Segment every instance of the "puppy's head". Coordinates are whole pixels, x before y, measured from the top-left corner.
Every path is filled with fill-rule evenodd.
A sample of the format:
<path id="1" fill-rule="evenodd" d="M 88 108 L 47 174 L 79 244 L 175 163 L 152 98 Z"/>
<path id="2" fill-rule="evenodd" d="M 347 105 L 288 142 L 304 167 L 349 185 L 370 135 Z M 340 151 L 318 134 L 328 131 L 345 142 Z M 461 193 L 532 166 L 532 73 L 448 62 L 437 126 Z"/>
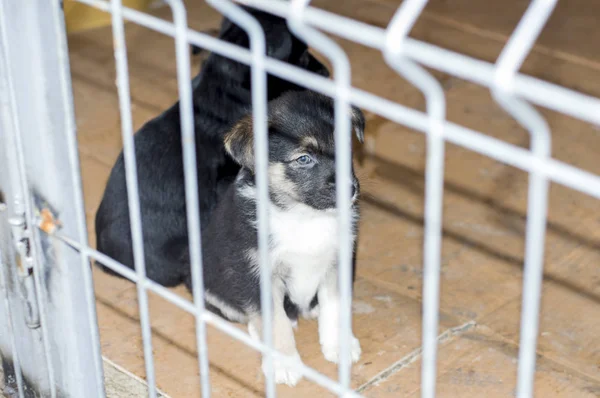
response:
<path id="1" fill-rule="evenodd" d="M 332 209 L 336 207 L 336 188 L 334 122 L 334 104 L 332 99 L 309 91 L 287 93 L 269 103 L 268 117 L 269 147 L 269 176 L 271 197 L 278 205 L 285 206 L 301 203 L 319 210 Z M 235 125 L 225 136 L 225 147 L 228 153 L 242 166 L 250 171 L 254 171 L 254 158 L 252 120 L 250 116 L 246 116 Z M 350 116 L 354 133 L 362 142 L 364 129 L 364 116 L 358 108 L 352 107 Z M 359 183 L 352 169 L 351 193 L 354 200 L 358 197 Z"/>
<path id="2" fill-rule="evenodd" d="M 286 62 L 325 77 L 329 77 L 329 72 L 325 66 L 309 53 L 307 45 L 292 34 L 287 25 L 287 21 L 277 16 L 248 7 L 242 7 L 256 19 L 261 25 L 265 34 L 267 56 Z M 218 38 L 249 49 L 249 39 L 246 32 L 227 18 L 223 19 Z M 269 98 L 280 95 L 284 91 L 293 89 L 298 90 L 300 88 L 292 83 L 272 76 L 268 86 L 269 93 L 273 92 L 275 94 Z"/>

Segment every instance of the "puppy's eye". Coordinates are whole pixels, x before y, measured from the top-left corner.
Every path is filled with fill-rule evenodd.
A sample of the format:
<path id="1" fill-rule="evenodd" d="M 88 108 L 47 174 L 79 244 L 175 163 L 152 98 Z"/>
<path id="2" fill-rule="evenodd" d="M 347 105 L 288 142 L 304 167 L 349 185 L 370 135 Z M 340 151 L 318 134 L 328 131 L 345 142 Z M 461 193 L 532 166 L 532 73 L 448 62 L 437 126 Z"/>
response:
<path id="1" fill-rule="evenodd" d="M 313 158 L 311 156 L 307 155 L 302 155 L 296 159 L 296 161 L 299 165 L 304 166 L 308 165 L 314 162 Z"/>

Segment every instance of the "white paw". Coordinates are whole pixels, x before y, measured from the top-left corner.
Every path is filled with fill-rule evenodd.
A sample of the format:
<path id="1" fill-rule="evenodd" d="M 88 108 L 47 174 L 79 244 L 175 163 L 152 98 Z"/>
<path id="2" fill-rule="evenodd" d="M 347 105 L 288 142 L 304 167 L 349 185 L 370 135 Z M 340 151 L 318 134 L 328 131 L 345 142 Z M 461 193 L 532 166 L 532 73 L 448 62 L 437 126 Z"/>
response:
<path id="1" fill-rule="evenodd" d="M 286 357 L 287 361 L 284 362 L 274 358 L 273 364 L 275 384 L 286 384 L 290 386 L 295 386 L 302 377 L 302 374 L 292 365 L 297 364 L 301 364 L 302 362 L 298 353 L 294 354 L 296 355 Z M 263 358 L 262 369 L 266 377 L 267 374 L 267 362 Z"/>
<path id="2" fill-rule="evenodd" d="M 319 315 L 320 312 L 319 305 L 317 305 L 312 309 L 303 314 L 303 317 L 306 319 L 317 319 Z"/>
<path id="3" fill-rule="evenodd" d="M 261 339 L 258 333 L 258 332 L 252 323 L 248 323 L 248 331 L 251 338 L 256 341 L 260 341 Z"/>
<path id="4" fill-rule="evenodd" d="M 333 341 L 328 343 L 323 343 L 321 347 L 325 359 L 329 361 L 337 364 L 339 361 L 339 346 L 338 341 Z M 353 363 L 357 362 L 360 358 L 362 352 L 361 349 L 359 340 L 352 336 L 351 339 L 351 359 Z"/>

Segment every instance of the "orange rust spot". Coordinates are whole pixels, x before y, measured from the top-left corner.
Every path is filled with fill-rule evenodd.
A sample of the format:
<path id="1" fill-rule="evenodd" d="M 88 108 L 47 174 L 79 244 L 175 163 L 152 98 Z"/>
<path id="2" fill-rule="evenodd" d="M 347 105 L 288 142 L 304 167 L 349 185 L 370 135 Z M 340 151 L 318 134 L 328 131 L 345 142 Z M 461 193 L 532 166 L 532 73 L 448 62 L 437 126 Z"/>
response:
<path id="1" fill-rule="evenodd" d="M 18 271 L 19 274 L 22 275 L 25 273 L 25 268 L 24 270 L 23 264 L 19 255 L 17 255 L 15 259 Z"/>
<path id="2" fill-rule="evenodd" d="M 56 220 L 50 210 L 44 207 L 40 212 L 41 219 L 39 225 L 40 229 L 48 234 L 54 233 L 60 226 L 60 221 Z"/>

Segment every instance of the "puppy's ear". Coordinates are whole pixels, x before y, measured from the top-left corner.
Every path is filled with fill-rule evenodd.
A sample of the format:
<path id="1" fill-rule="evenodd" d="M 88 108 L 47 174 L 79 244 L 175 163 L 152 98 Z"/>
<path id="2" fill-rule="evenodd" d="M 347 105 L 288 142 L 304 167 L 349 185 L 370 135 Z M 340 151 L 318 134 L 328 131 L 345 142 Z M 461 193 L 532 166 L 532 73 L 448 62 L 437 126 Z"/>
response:
<path id="1" fill-rule="evenodd" d="M 352 127 L 355 134 L 360 143 L 364 143 L 364 138 L 365 120 L 364 115 L 360 109 L 352 105 L 351 110 L 351 117 Z"/>
<path id="2" fill-rule="evenodd" d="M 253 130 L 253 125 L 251 116 L 248 115 L 244 117 L 234 125 L 230 131 L 226 133 L 224 140 L 224 145 L 227 152 L 238 164 L 250 170 L 254 170 Z"/>
<path id="3" fill-rule="evenodd" d="M 292 39 L 293 40 L 292 53 L 289 62 L 311 72 L 315 73 L 324 77 L 329 77 L 331 72 L 316 58 L 311 54 L 306 44 L 294 36 Z"/>
<path id="4" fill-rule="evenodd" d="M 218 38 L 222 40 L 245 48 L 249 48 L 249 40 L 246 32 L 232 21 L 225 17 L 222 21 L 220 29 L 218 34 Z"/>
<path id="5" fill-rule="evenodd" d="M 303 68 L 311 72 L 313 72 L 324 77 L 330 77 L 330 71 L 306 49 L 300 57 L 298 64 Z"/>
<path id="6" fill-rule="evenodd" d="M 272 26 L 266 28 L 266 39 L 267 47 L 266 51 L 268 56 L 283 61 L 288 61 L 292 52 L 292 37 L 288 30 L 280 26 Z"/>

